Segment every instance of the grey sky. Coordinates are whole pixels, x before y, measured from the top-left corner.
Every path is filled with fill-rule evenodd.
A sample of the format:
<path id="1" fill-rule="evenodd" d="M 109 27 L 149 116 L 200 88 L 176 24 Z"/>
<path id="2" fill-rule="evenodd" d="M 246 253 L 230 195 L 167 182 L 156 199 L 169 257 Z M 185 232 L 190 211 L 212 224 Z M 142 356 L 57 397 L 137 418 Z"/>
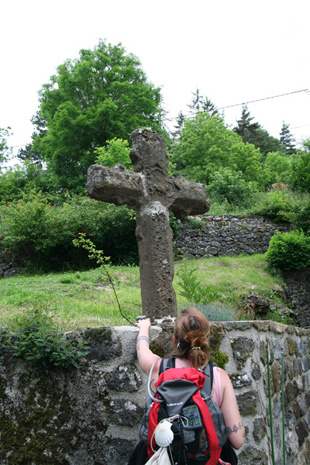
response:
<path id="1" fill-rule="evenodd" d="M 14 135 L 8 142 L 16 148 L 30 142 L 33 128 L 29 120 L 38 108 L 38 92 L 41 87 L 65 60 L 76 58 L 81 48 L 93 49 L 101 38 L 113 44 L 122 43 L 128 53 L 132 53 L 139 58 L 148 77 L 156 86 L 161 86 L 165 109 L 169 112 L 168 117 L 172 121 L 181 109 L 185 114 L 194 92 L 198 87 L 201 94 L 210 98 L 217 108 L 283 94 L 290 94 L 280 98 L 270 99 L 248 105 L 251 115 L 272 135 L 278 137 L 283 121 L 287 122 L 297 141 L 310 137 L 310 92 L 297 92 L 310 87 L 310 61 L 309 30 L 310 0 L 263 0 L 256 2 L 249 0 L 191 0 L 159 0 L 155 1 L 141 0 L 87 0 L 56 0 L 52 2 L 43 0 L 9 0 L 2 3 L 0 37 L 2 65 L 0 93 L 0 127 L 11 126 Z M 224 109 L 226 123 L 234 125 L 242 110 L 242 106 Z"/>

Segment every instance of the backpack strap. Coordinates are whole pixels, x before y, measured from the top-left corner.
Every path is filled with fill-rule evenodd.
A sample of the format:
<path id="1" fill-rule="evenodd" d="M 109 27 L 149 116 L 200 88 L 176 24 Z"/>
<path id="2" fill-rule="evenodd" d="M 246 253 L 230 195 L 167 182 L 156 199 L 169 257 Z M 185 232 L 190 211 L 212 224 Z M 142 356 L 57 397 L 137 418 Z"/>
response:
<path id="1" fill-rule="evenodd" d="M 206 379 L 204 384 L 203 389 L 206 393 L 206 394 L 210 396 L 211 394 L 213 383 L 213 367 L 218 365 L 216 363 L 210 360 L 203 370 L 203 372 L 205 375 Z M 159 371 L 159 375 L 168 369 L 173 368 L 175 368 L 175 357 L 168 357 L 170 358 L 165 358 L 161 360 Z"/>
<path id="2" fill-rule="evenodd" d="M 205 375 L 206 379 L 204 384 L 203 389 L 206 393 L 206 394 L 210 396 L 211 394 L 213 383 L 213 367 L 218 365 L 216 363 L 210 360 L 203 370 L 203 372 Z"/>
<path id="3" fill-rule="evenodd" d="M 171 357 L 162 359 L 159 370 L 159 375 L 166 370 L 171 368 L 175 368 L 175 359 L 174 357 Z"/>

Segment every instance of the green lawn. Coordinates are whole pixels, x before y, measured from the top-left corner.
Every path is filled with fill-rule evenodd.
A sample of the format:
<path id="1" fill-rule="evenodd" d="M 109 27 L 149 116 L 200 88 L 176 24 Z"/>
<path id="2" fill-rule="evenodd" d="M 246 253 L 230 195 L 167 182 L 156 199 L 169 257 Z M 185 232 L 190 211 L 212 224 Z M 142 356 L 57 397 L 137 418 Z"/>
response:
<path id="1" fill-rule="evenodd" d="M 27 310 L 36 309 L 45 312 L 53 317 L 54 321 L 61 330 L 71 330 L 83 327 L 105 325 L 123 325 L 127 323 L 120 314 L 112 288 L 99 269 L 95 269 L 90 271 L 58 273 L 32 276 L 18 276 L 6 279 L 0 279 L 0 298 L 1 322 L 2 326 L 13 324 L 17 317 Z M 217 295 L 216 304 L 223 305 L 232 309 L 236 318 L 248 318 L 242 310 L 242 304 L 247 295 L 252 291 L 269 296 L 278 289 L 281 283 L 280 279 L 267 271 L 263 254 L 251 256 L 222 257 L 194 260 L 188 260 L 176 261 L 174 286 L 176 291 L 178 307 L 183 308 L 187 303 L 187 299 L 179 294 L 182 290 L 178 273 L 184 267 L 189 271 L 196 268 L 195 274 L 201 285 L 210 287 Z M 110 269 L 114 279 L 118 297 L 123 312 L 131 321 L 135 321 L 136 316 L 142 314 L 140 290 L 139 271 L 138 267 L 115 266 Z M 275 296 L 275 300 L 280 299 Z"/>

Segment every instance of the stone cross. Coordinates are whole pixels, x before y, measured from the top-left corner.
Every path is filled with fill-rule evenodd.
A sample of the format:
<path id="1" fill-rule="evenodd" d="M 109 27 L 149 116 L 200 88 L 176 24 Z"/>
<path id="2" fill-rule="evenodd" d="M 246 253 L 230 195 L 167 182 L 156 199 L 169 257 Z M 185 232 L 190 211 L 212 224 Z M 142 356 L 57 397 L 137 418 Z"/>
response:
<path id="1" fill-rule="evenodd" d="M 126 171 L 120 164 L 113 168 L 93 165 L 88 169 L 87 190 L 90 197 L 102 201 L 113 203 L 118 206 L 125 204 L 136 207 L 136 236 L 139 254 L 140 279 L 143 313 L 149 317 L 161 318 L 167 316 L 176 316 L 177 312 L 176 296 L 172 285 L 174 272 L 172 241 L 173 236 L 169 220 L 169 209 L 179 219 L 183 219 L 189 215 L 202 214 L 210 208 L 206 198 L 206 191 L 204 185 L 189 182 L 180 176 L 168 176 L 168 158 L 165 151 L 164 138 L 154 131 L 149 129 L 138 129 L 131 134 L 132 148 L 130 156 L 135 172 Z"/>

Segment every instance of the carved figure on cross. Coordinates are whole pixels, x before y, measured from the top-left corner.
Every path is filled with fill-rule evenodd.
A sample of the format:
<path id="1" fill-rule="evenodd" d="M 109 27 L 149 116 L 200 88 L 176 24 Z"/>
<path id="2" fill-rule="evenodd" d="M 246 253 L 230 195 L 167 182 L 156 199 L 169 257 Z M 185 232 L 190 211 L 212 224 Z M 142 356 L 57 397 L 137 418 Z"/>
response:
<path id="1" fill-rule="evenodd" d="M 174 267 L 172 241 L 173 236 L 169 220 L 170 209 L 178 219 L 183 219 L 187 216 L 201 214 L 209 210 L 209 205 L 206 198 L 206 188 L 201 184 L 193 183 L 180 176 L 168 176 L 168 160 L 163 137 L 151 129 L 138 129 L 131 134 L 132 148 L 130 156 L 135 172 L 126 171 L 122 166 L 111 168 L 93 164 L 88 170 L 87 189 L 90 198 L 119 205 L 127 204 L 136 208 L 136 237 L 138 245 L 142 304 L 143 312 L 147 316 L 160 318 L 170 316 L 176 316 L 177 312 L 176 296 L 173 287 Z"/>

